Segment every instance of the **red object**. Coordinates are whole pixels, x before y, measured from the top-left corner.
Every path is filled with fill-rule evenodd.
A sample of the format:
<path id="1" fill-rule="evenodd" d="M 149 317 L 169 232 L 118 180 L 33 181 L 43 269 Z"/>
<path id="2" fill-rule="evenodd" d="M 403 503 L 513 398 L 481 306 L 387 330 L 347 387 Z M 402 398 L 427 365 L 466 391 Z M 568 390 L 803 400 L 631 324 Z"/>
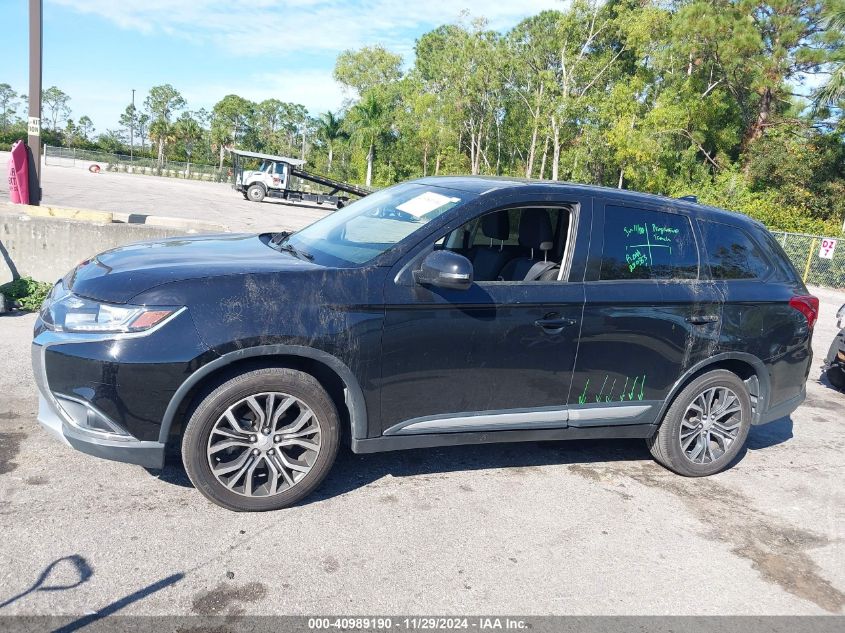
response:
<path id="1" fill-rule="evenodd" d="M 816 296 L 807 295 L 805 296 L 795 296 L 790 299 L 789 305 L 799 311 L 806 317 L 809 328 L 812 329 L 818 317 L 819 307 L 819 300 Z"/>
<path id="2" fill-rule="evenodd" d="M 11 157 L 9 161 L 9 188 L 11 201 L 15 203 L 30 204 L 29 188 L 28 155 L 26 146 L 22 140 L 17 140 L 11 148 Z"/>

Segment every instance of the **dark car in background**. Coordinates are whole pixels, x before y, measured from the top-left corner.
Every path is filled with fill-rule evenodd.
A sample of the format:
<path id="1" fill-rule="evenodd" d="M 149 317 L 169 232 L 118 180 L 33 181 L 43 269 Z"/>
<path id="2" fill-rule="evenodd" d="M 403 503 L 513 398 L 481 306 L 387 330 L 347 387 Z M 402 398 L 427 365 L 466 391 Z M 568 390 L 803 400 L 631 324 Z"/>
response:
<path id="1" fill-rule="evenodd" d="M 841 391 L 845 391 L 845 326 L 845 305 L 842 305 L 838 311 L 836 316 L 837 320 L 837 328 L 841 328 L 839 332 L 832 342 L 823 365 L 823 372 L 831 384 L 837 389 Z"/>
<path id="2" fill-rule="evenodd" d="M 40 398 L 39 420 L 64 443 L 90 454 L 160 469 L 168 446 L 179 446 L 190 481 L 210 500 L 232 510 L 266 510 L 284 507 L 307 496 L 327 474 L 343 439 L 358 453 L 448 445 L 583 438 L 643 438 L 659 463 L 684 476 L 711 475 L 732 464 L 751 427 L 788 415 L 803 401 L 811 359 L 811 338 L 819 306 L 764 226 L 744 216 L 681 200 L 589 186 L 489 178 L 446 177 L 421 179 L 381 190 L 295 233 L 204 236 L 135 244 L 108 251 L 80 264 L 55 286 L 36 323 L 32 351 Z"/>

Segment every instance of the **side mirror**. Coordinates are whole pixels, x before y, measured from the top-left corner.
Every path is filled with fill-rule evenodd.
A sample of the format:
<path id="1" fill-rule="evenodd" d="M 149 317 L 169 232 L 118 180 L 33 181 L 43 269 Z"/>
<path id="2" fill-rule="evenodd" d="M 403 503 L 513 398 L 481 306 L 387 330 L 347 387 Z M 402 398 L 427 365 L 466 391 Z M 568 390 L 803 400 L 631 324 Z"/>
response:
<path id="1" fill-rule="evenodd" d="M 466 290 L 473 284 L 473 267 L 471 262 L 466 258 L 456 253 L 445 250 L 437 250 L 428 254 L 423 261 L 420 269 L 414 272 L 414 279 L 418 284 L 458 290 Z"/>

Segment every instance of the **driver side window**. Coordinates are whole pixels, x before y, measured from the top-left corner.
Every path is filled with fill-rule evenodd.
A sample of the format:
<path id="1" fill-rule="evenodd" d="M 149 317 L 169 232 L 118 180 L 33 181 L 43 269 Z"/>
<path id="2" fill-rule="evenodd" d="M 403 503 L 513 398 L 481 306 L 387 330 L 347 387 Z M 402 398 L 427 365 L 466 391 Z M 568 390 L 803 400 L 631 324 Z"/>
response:
<path id="1" fill-rule="evenodd" d="M 474 219 L 446 236 L 440 248 L 451 250 L 467 257 L 473 265 L 474 280 L 480 282 L 512 282 L 553 281 L 559 278 L 561 263 L 564 258 L 570 222 L 570 209 L 562 207 L 525 207 L 495 211 Z"/>

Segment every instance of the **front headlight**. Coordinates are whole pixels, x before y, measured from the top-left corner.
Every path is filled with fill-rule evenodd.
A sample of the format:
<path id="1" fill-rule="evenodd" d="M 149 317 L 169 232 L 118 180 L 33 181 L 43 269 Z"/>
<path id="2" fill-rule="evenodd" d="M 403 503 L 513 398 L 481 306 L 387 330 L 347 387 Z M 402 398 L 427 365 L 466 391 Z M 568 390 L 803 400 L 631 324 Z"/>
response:
<path id="1" fill-rule="evenodd" d="M 54 331 L 119 333 L 144 331 L 158 324 L 176 312 L 180 308 L 168 307 L 154 307 L 106 304 L 79 297 L 69 293 L 62 294 L 53 292 L 42 308 L 40 316 L 47 327 Z"/>
<path id="2" fill-rule="evenodd" d="M 836 317 L 837 315 L 837 326 L 841 328 L 843 320 L 845 320 L 845 304 L 843 304 L 838 311 Z"/>

